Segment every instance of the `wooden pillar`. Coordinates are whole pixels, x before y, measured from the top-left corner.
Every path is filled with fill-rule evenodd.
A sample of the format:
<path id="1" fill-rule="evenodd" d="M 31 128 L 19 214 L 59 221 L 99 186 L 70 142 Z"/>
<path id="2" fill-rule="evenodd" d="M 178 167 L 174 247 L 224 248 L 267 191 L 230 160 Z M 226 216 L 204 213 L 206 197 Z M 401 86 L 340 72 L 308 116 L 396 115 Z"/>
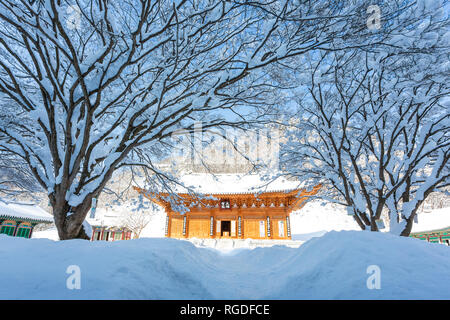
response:
<path id="1" fill-rule="evenodd" d="M 241 238 L 242 238 L 243 233 L 242 232 L 242 218 L 239 214 L 238 219 L 238 237 Z"/>
<path id="2" fill-rule="evenodd" d="M 20 225 L 22 222 L 18 221 L 16 221 L 16 223 L 14 231 L 12 236 L 15 237 L 16 237 L 17 233 L 18 230 Z"/>
<path id="3" fill-rule="evenodd" d="M 270 217 L 268 216 L 266 216 L 266 221 L 267 225 L 266 230 L 266 236 L 267 238 L 271 238 L 271 224 Z"/>
<path id="4" fill-rule="evenodd" d="M 34 228 L 37 224 L 35 223 L 36 224 L 31 223 L 30 233 L 29 234 L 28 238 L 31 238 L 32 236 L 32 235 Z"/>
<path id="5" fill-rule="evenodd" d="M 183 216 L 183 236 L 186 237 L 187 237 L 187 218 L 185 213 Z"/>
<path id="6" fill-rule="evenodd" d="M 289 238 L 291 238 L 291 232 L 290 223 L 289 214 L 287 214 L 286 219 L 287 236 Z"/>
<path id="7" fill-rule="evenodd" d="M 169 221 L 170 219 L 168 214 L 166 215 L 165 230 L 165 236 L 168 237 L 169 235 Z"/>
<path id="8" fill-rule="evenodd" d="M 210 212 L 210 238 L 214 238 L 214 218 L 212 214 Z"/>
<path id="9" fill-rule="evenodd" d="M 216 232 L 215 237 L 217 237 L 217 235 L 220 239 L 221 235 L 221 221 L 216 219 Z"/>
<path id="10" fill-rule="evenodd" d="M 169 218 L 168 225 L 168 237 L 171 237 L 172 219 L 172 215 L 170 214 L 168 214 Z"/>

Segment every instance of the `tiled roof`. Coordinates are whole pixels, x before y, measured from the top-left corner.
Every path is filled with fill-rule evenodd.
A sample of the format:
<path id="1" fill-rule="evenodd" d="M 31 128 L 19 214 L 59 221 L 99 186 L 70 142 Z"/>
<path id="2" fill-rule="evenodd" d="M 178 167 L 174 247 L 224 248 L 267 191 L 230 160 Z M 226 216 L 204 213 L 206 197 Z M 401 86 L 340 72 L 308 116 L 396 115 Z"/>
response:
<path id="1" fill-rule="evenodd" d="M 39 222 L 46 222 L 50 223 L 53 222 L 53 216 L 41 208 L 37 206 L 32 204 L 20 203 L 8 203 L 0 202 L 0 217 L 5 218 L 21 219 L 23 220 Z"/>

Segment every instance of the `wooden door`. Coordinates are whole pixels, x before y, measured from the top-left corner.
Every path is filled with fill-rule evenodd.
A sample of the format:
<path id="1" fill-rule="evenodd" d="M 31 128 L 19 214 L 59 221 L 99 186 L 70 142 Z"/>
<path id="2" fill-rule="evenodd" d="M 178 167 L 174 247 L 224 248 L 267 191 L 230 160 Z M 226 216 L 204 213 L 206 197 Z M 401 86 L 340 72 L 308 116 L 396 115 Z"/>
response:
<path id="1" fill-rule="evenodd" d="M 196 218 L 190 218 L 189 221 L 189 230 L 188 234 L 191 239 L 193 237 L 198 238 L 209 238 L 210 228 L 210 219 L 208 218 L 204 219 Z"/>
<path id="2" fill-rule="evenodd" d="M 170 237 L 176 238 L 180 238 L 183 237 L 183 218 L 181 217 L 172 217 L 171 220 L 170 233 Z"/>
<path id="3" fill-rule="evenodd" d="M 251 238 L 255 239 L 260 238 L 259 228 L 260 220 L 258 219 L 244 219 L 244 224 L 243 222 L 244 228 L 244 237 L 247 238 Z"/>

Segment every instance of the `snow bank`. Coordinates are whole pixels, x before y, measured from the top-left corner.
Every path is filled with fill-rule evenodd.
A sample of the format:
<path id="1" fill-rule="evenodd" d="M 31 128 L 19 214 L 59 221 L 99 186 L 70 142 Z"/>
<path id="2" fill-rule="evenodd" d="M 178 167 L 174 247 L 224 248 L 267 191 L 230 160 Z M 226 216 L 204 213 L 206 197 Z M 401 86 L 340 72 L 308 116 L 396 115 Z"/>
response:
<path id="1" fill-rule="evenodd" d="M 279 246 L 281 245 L 296 248 L 303 244 L 303 241 L 281 240 L 252 239 L 251 238 L 243 239 L 212 239 L 190 238 L 185 241 L 189 241 L 198 247 L 214 248 L 215 249 L 224 252 L 229 252 L 233 250 L 240 249 L 253 249 L 259 247 L 266 247 Z"/>
<path id="2" fill-rule="evenodd" d="M 388 234 L 357 231 L 332 231 L 319 238 L 311 239 L 299 248 L 276 246 L 268 248 L 240 249 L 227 254 L 211 249 L 199 248 L 187 241 L 155 238 L 113 242 L 90 242 L 81 240 L 55 241 L 44 239 L 23 239 L 0 235 L 0 271 L 3 277 L 0 293 L 0 299 L 450 299 L 450 271 L 450 249 L 442 245 L 429 243 L 416 239 L 399 237 Z M 69 275 L 65 272 L 70 265 L 78 265 L 81 271 L 81 290 L 70 290 L 65 287 Z M 366 285 L 369 265 L 378 265 L 381 271 L 381 289 L 369 290 Z"/>

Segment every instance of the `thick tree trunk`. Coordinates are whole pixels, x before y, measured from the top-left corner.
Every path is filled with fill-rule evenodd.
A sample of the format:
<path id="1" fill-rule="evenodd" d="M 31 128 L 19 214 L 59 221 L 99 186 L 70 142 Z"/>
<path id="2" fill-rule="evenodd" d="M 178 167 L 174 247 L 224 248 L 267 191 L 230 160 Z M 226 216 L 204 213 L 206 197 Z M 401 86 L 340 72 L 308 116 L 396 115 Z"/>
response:
<path id="1" fill-rule="evenodd" d="M 57 209 L 55 208 L 53 212 L 56 226 L 60 240 L 81 239 L 90 240 L 90 238 L 87 234 L 82 224 L 85 219 L 87 212 L 83 212 L 80 210 L 73 212 L 68 216 L 71 207 L 66 204 L 61 207 Z"/>
<path id="2" fill-rule="evenodd" d="M 409 237 L 412 230 L 412 227 L 414 222 L 414 218 L 416 214 L 418 206 L 417 208 L 413 210 L 413 211 L 408 219 L 406 219 L 406 225 L 405 227 L 400 234 L 400 236 Z"/>
<path id="3" fill-rule="evenodd" d="M 98 198 L 98 196 L 105 185 L 110 179 L 114 170 L 112 166 L 95 191 L 86 195 L 82 202 L 75 207 L 71 206 L 66 199 L 66 193 L 70 188 L 66 183 L 55 187 L 55 192 L 49 197 L 53 208 L 53 213 L 60 240 L 79 239 L 83 239 L 90 240 L 90 235 L 87 234 L 82 224 L 85 220 L 88 213 L 91 208 L 93 198 Z M 68 180 L 63 178 L 63 181 Z"/>

